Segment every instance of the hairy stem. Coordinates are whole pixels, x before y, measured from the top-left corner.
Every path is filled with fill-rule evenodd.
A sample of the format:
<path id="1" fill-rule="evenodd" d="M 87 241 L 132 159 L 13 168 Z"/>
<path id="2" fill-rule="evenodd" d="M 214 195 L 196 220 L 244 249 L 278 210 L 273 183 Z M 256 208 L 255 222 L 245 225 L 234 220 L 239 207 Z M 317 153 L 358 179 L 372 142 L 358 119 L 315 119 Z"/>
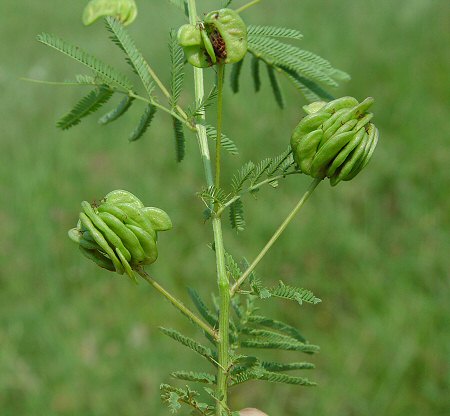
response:
<path id="1" fill-rule="evenodd" d="M 217 214 L 220 215 L 222 214 L 224 210 L 238 200 L 242 198 L 243 195 L 253 192 L 257 190 L 261 187 L 269 183 L 283 179 L 291 175 L 302 174 L 302 172 L 298 170 L 290 172 L 284 173 L 264 180 L 257 183 L 242 191 L 240 194 L 236 195 L 223 205 L 221 207 Z"/>
<path id="2" fill-rule="evenodd" d="M 216 332 L 210 326 L 204 322 L 194 313 L 184 305 L 181 301 L 177 299 L 152 278 L 146 271 L 142 269 L 138 271 L 139 275 L 151 285 L 167 299 L 168 299 L 170 303 L 183 313 L 187 317 L 194 322 L 207 333 L 217 340 L 218 337 Z"/>
<path id="3" fill-rule="evenodd" d="M 225 64 L 218 64 L 218 73 L 217 84 L 218 88 L 217 105 L 217 131 L 215 163 L 215 185 L 218 189 L 220 186 L 220 179 L 221 157 L 221 148 L 222 126 L 222 120 L 223 98 L 223 90 L 224 72 Z"/>
<path id="4" fill-rule="evenodd" d="M 216 408 L 216 415 L 221 416 L 222 410 L 227 408 L 227 370 L 229 359 L 229 316 L 230 288 L 229 282 L 226 274 L 223 239 L 220 216 L 214 215 L 212 222 L 213 228 L 217 268 L 217 278 L 219 287 L 220 301 L 219 329 L 218 352 L 219 363 L 218 370 L 217 395 L 222 398 Z M 214 184 L 214 179 L 212 173 L 211 161 L 205 127 L 199 123 L 197 126 L 197 134 L 207 185 L 210 186 Z M 204 94 L 203 69 L 194 67 L 195 97 L 196 102 L 202 101 Z M 197 20 L 196 4 L 195 0 L 188 0 L 189 18 L 191 24 L 196 24 Z M 201 120 L 205 120 L 205 111 L 200 116 Z M 218 129 L 221 122 L 221 111 L 218 122 Z M 220 135 L 217 140 L 220 144 Z"/>
<path id="5" fill-rule="evenodd" d="M 294 208 L 275 232 L 268 242 L 244 273 L 243 273 L 232 287 L 230 295 L 233 296 L 240 287 L 249 276 L 269 250 L 277 240 L 303 206 L 308 199 L 322 180 L 323 179 L 314 179 L 310 185 L 308 189 Z"/>

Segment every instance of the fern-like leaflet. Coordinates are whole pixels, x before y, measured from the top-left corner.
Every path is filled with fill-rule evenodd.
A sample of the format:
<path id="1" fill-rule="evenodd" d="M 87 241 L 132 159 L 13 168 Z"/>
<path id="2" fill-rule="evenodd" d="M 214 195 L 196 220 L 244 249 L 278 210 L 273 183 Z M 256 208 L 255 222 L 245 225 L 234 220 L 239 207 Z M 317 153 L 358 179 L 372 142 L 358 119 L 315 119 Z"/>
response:
<path id="1" fill-rule="evenodd" d="M 221 135 L 221 146 L 232 155 L 238 155 L 239 151 L 235 143 L 227 136 L 223 133 Z M 215 128 L 209 125 L 205 125 L 207 137 L 211 140 L 216 141 L 217 139 L 217 132 Z"/>
<path id="2" fill-rule="evenodd" d="M 195 352 L 199 354 L 215 365 L 216 365 L 216 361 L 214 360 L 213 355 L 211 349 L 202 345 L 193 339 L 183 335 L 179 332 L 173 329 L 168 328 L 160 327 L 161 332 Z"/>
<path id="3" fill-rule="evenodd" d="M 57 123 L 58 127 L 64 130 L 68 129 L 80 123 L 82 119 L 90 114 L 95 112 L 103 106 L 111 97 L 113 95 L 113 91 L 107 86 L 100 86 L 81 99 L 68 114 L 61 118 Z"/>
<path id="4" fill-rule="evenodd" d="M 146 107 L 138 125 L 131 134 L 129 138 L 129 142 L 135 141 L 141 138 L 146 131 L 150 125 L 153 119 L 156 112 L 156 107 L 149 103 Z"/>
<path id="5" fill-rule="evenodd" d="M 294 166 L 294 161 L 291 153 L 291 149 L 287 148 L 283 153 L 273 158 L 267 158 L 256 164 L 250 161 L 243 165 L 233 176 L 231 186 L 232 187 L 231 200 L 225 205 L 230 209 L 229 214 L 230 223 L 233 229 L 241 231 L 245 228 L 244 207 L 241 196 L 245 193 L 255 194 L 263 184 L 267 183 L 275 187 L 278 185 L 277 179 L 292 173 L 299 173 L 298 171 L 290 169 Z M 264 175 L 267 176 L 265 180 L 259 182 Z M 248 183 L 247 189 L 243 188 Z"/>
<path id="6" fill-rule="evenodd" d="M 131 65 L 140 78 L 148 95 L 151 97 L 155 86 L 149 68 L 148 64 L 124 27 L 118 20 L 112 17 L 107 17 L 106 20 L 108 29 L 112 34 L 112 41 L 116 44 L 124 51 Z"/>
<path id="7" fill-rule="evenodd" d="M 311 52 L 299 48 L 284 41 L 285 40 L 298 40 L 303 37 L 298 30 L 280 27 L 248 25 L 248 51 L 253 55 L 251 63 L 251 71 L 256 91 L 259 91 L 261 84 L 259 69 L 259 60 L 267 65 L 268 76 L 277 104 L 283 108 L 284 102 L 280 86 L 277 79 L 277 73 L 282 73 L 294 84 L 310 103 L 321 99 L 329 100 L 333 97 L 321 86 L 336 87 L 339 82 L 348 80 L 349 76 L 342 71 L 336 69 L 326 60 Z M 235 71 L 231 79 L 233 91 L 237 92 L 238 79 L 240 71 L 239 67 L 239 71 Z"/>
<path id="8" fill-rule="evenodd" d="M 44 33 L 37 36 L 38 41 L 61 52 L 83 64 L 92 70 L 108 85 L 112 87 L 117 85 L 127 91 L 131 91 L 133 87 L 131 81 L 124 75 L 112 67 L 80 48 L 69 43 L 55 35 Z"/>
<path id="9" fill-rule="evenodd" d="M 125 96 L 119 103 L 116 108 L 113 109 L 107 113 L 98 120 L 99 124 L 105 125 L 110 123 L 116 120 L 126 113 L 131 106 L 134 100 L 134 98 L 129 96 Z"/>
<path id="10" fill-rule="evenodd" d="M 170 375 L 174 378 L 187 381 L 196 382 L 206 384 L 215 384 L 216 382 L 216 378 L 214 375 L 207 373 L 201 373 L 189 371 L 178 371 L 170 373 L 172 374 Z"/>

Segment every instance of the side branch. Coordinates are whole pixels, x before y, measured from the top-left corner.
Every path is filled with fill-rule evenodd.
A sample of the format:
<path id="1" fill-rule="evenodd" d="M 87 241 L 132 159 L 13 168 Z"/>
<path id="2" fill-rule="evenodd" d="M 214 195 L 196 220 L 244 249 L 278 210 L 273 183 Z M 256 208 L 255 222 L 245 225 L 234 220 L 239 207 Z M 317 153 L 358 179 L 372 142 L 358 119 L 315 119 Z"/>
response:
<path id="1" fill-rule="evenodd" d="M 300 210 L 316 188 L 323 179 L 314 179 L 308 189 L 294 208 L 289 214 L 284 221 L 276 231 L 265 246 L 247 269 L 231 288 L 230 295 L 233 296 L 244 282 L 250 275 L 265 255 L 273 245 L 296 215 Z"/>
<path id="2" fill-rule="evenodd" d="M 297 171 L 290 172 L 282 174 L 266 179 L 251 186 L 232 198 L 228 201 L 218 210 L 217 215 L 221 215 L 225 209 L 231 205 L 238 200 L 242 198 L 243 195 L 253 192 L 260 188 L 260 187 L 270 183 L 284 178 L 288 176 L 298 174 L 302 174 L 302 172 L 297 170 Z"/>
<path id="3" fill-rule="evenodd" d="M 148 273 L 142 269 L 138 271 L 139 275 L 151 285 L 167 299 L 174 306 L 182 313 L 194 322 L 207 333 L 211 336 L 217 341 L 218 337 L 216 331 L 207 324 L 201 320 L 198 316 L 185 306 L 182 302 L 177 299 L 152 278 Z"/>

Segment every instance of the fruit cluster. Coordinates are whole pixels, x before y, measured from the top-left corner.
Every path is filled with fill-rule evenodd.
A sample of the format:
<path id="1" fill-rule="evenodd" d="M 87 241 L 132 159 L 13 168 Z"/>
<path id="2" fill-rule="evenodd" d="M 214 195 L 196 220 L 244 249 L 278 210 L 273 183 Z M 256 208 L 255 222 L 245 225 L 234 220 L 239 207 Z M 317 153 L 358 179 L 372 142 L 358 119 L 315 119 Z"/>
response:
<path id="1" fill-rule="evenodd" d="M 293 132 L 291 139 L 291 143 L 294 159 L 302 172 L 320 180 L 328 176 L 333 187 L 341 181 L 348 181 L 355 177 L 368 163 L 378 142 L 379 134 L 377 129 L 370 121 L 374 114 L 366 112 L 375 100 L 370 97 L 359 103 L 354 97 L 344 97 L 328 102 L 315 102 L 304 108 L 308 115 L 302 119 Z"/>
<path id="2" fill-rule="evenodd" d="M 86 201 L 81 202 L 82 211 L 79 215 L 79 219 L 77 227 L 70 230 L 68 234 L 71 239 L 79 245 L 79 249 L 85 256 L 93 261 L 102 268 L 122 274 L 126 272 L 131 279 L 135 279 L 133 271 L 144 265 L 154 263 L 158 257 L 157 240 L 157 232 L 172 229 L 172 224 L 170 218 L 162 209 L 151 207 L 145 207 L 139 199 L 131 193 L 123 190 L 115 190 L 106 195 L 98 206 L 92 205 Z"/>
<path id="3" fill-rule="evenodd" d="M 196 25 L 188 24 L 181 26 L 178 32 L 178 44 L 183 47 L 187 61 L 193 66 L 202 68 L 211 66 L 217 63 L 222 64 L 235 63 L 241 61 L 244 57 L 247 51 L 247 29 L 245 23 L 236 11 L 229 9 L 220 9 L 207 14 L 204 20 Z"/>

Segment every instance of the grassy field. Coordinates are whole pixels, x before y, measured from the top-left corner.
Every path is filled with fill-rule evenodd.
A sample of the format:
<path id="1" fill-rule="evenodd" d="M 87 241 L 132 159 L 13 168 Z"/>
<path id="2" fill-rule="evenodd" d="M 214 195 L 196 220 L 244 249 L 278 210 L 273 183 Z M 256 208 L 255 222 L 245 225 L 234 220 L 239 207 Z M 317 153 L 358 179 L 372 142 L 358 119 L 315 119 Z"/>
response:
<path id="1" fill-rule="evenodd" d="M 372 162 L 356 180 L 332 188 L 324 182 L 307 206 L 257 270 L 268 285 L 280 280 L 312 289 L 324 302 L 314 307 L 275 303 L 272 314 L 299 325 L 314 343 L 321 345 L 321 353 L 313 358 L 318 369 L 308 376 L 320 384 L 313 389 L 249 383 L 232 395 L 233 407 L 259 406 L 272 416 L 326 415 L 331 416 L 443 416 L 448 414 L 449 358 L 450 183 L 449 112 L 449 3 L 444 0 L 303 0 L 265 1 L 245 14 L 247 22 L 299 28 L 304 34 L 303 46 L 327 58 L 354 78 L 334 94 L 375 97 L 375 122 L 382 136 Z M 160 114 L 143 141 L 130 145 L 126 139 L 140 114 L 133 111 L 116 124 L 100 128 L 93 117 L 67 133 L 56 130 L 55 121 L 84 93 L 80 89 L 43 86 L 19 81 L 19 77 L 64 81 L 83 71 L 82 67 L 34 41 L 40 31 L 56 33 L 125 68 L 120 52 L 113 48 L 101 23 L 87 29 L 80 26 L 80 15 L 84 2 L 2 0 L 0 19 L 0 83 L 1 99 L 0 228 L 0 415 L 56 415 L 165 415 L 169 412 L 160 404 L 158 387 L 174 369 L 198 369 L 198 359 L 159 334 L 158 325 L 172 326 L 197 336 L 182 317 L 143 283 L 136 287 L 97 268 L 82 258 L 65 234 L 75 223 L 80 201 L 99 199 L 111 189 L 125 188 L 139 195 L 146 203 L 166 209 L 174 220 L 174 230 L 160 237 L 160 258 L 151 272 L 187 302 L 186 286 L 198 287 L 205 297 L 215 287 L 213 258 L 207 246 L 212 237 L 209 224 L 202 224 L 202 202 L 194 195 L 204 184 L 195 138 L 189 136 L 186 162 L 176 164 L 169 120 Z M 226 92 L 225 132 L 241 147 L 241 157 L 226 158 L 227 177 L 247 159 L 257 160 L 283 151 L 304 104 L 295 90 L 286 95 L 288 107 L 281 112 L 272 101 L 267 79 L 259 96 L 252 91 L 247 63 L 239 96 Z M 226 227 L 225 235 L 228 251 L 253 258 L 310 181 L 291 177 L 276 190 L 264 190 L 257 201 L 247 203 L 248 229 L 238 236 Z M 167 81 L 167 27 L 179 27 L 183 17 L 163 0 L 138 1 L 141 15 L 131 30 L 143 52 Z M 202 11 L 208 11 L 211 1 L 200 1 Z M 290 353 L 283 358 L 300 361 L 303 357 Z"/>

